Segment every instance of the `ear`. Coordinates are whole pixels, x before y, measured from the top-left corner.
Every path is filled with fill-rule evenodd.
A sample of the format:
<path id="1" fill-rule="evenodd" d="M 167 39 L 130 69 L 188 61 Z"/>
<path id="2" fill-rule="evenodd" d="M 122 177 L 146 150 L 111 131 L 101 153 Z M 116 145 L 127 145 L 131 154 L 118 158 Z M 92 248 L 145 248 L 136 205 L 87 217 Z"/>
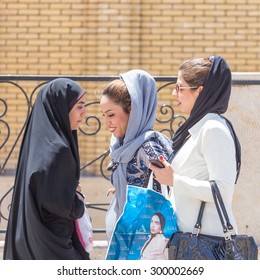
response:
<path id="1" fill-rule="evenodd" d="M 198 88 L 199 94 L 202 92 L 203 88 L 203 86 L 199 86 Z"/>

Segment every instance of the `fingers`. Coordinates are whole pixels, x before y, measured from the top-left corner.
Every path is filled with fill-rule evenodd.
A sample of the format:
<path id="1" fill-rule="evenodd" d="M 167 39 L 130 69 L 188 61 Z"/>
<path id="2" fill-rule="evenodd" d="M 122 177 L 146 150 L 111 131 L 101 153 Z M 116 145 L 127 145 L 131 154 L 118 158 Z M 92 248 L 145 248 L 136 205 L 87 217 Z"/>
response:
<path id="1" fill-rule="evenodd" d="M 163 164 L 164 166 L 164 168 L 158 167 L 154 164 L 150 164 L 150 166 L 149 168 L 153 171 L 153 175 L 159 183 L 171 186 L 173 185 L 173 182 L 174 170 L 170 163 L 166 161 L 164 157 L 161 154 L 158 158 L 159 162 Z"/>
<path id="2" fill-rule="evenodd" d="M 115 188 L 111 188 L 107 191 L 107 195 L 108 197 L 110 193 L 114 194 L 115 192 Z"/>
<path id="3" fill-rule="evenodd" d="M 167 165 L 168 162 L 167 162 L 163 156 L 164 155 L 160 155 L 158 158 L 160 162 L 161 162 L 165 165 Z"/>
<path id="4" fill-rule="evenodd" d="M 76 189 L 77 192 L 82 192 L 82 188 L 80 184 L 79 183 Z"/>
<path id="5" fill-rule="evenodd" d="M 162 163 L 162 166 L 158 165 L 156 162 L 156 161 L 149 164 L 149 169 L 151 169 L 151 170 L 156 172 L 157 171 L 161 168 L 169 165 L 169 164 L 161 154 L 158 158 L 159 162 L 159 164 Z"/>

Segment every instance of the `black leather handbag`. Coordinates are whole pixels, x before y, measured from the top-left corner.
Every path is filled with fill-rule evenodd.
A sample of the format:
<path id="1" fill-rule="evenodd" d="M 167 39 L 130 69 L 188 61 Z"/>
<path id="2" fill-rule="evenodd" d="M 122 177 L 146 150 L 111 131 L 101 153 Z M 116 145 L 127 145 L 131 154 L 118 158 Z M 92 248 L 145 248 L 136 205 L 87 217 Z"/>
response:
<path id="1" fill-rule="evenodd" d="M 258 247 L 253 237 L 242 234 L 236 235 L 234 234 L 233 227 L 230 222 L 220 193 L 217 185 L 215 181 L 211 181 L 211 188 L 214 200 L 222 226 L 223 227 L 224 237 L 206 235 L 199 233 L 202 227 L 201 222 L 203 213 L 205 206 L 205 202 L 202 202 L 196 224 L 195 224 L 193 233 L 183 232 L 177 232 L 173 234 L 168 244 L 169 252 L 169 259 L 180 260 L 258 260 Z"/>

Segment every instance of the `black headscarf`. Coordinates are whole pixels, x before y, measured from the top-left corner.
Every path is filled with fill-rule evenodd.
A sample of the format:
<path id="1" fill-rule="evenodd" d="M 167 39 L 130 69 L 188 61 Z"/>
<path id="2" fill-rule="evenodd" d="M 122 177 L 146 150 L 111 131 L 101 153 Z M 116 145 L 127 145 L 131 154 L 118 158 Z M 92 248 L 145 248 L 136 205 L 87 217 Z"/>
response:
<path id="1" fill-rule="evenodd" d="M 69 117 L 69 111 L 85 92 L 77 83 L 69 79 L 59 78 L 48 83 L 39 91 L 33 109 L 26 127 L 20 151 L 16 173 L 13 195 L 9 218 L 4 251 L 4 259 L 80 259 L 85 257 L 80 254 L 82 248 L 76 249 L 79 240 L 74 241 L 75 232 L 74 221 L 84 214 L 84 202 L 78 199 L 76 192 L 79 180 L 80 170 L 77 135 L 76 131 L 71 131 Z"/>
<path id="2" fill-rule="evenodd" d="M 189 135 L 188 130 L 193 126 L 207 114 L 209 113 L 224 114 L 227 110 L 230 97 L 231 93 L 232 77 L 230 69 L 226 61 L 222 57 L 218 56 L 212 56 L 211 58 L 212 64 L 207 78 L 203 86 L 203 90 L 199 95 L 196 101 L 189 117 L 185 122 L 176 132 L 173 138 L 173 142 L 174 156 L 183 144 L 185 140 Z M 238 138 L 230 121 L 226 117 L 225 119 L 233 137 L 236 149 L 237 171 L 237 179 L 239 174 L 241 162 L 241 149 L 240 144 Z"/>

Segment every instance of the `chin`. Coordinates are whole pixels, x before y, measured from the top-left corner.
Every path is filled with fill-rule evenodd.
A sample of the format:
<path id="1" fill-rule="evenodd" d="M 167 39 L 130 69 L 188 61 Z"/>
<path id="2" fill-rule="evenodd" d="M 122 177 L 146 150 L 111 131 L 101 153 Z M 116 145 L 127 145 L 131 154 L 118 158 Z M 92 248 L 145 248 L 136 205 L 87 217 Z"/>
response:
<path id="1" fill-rule="evenodd" d="M 120 138 L 120 136 L 115 133 L 112 133 L 112 135 L 116 138 Z"/>

